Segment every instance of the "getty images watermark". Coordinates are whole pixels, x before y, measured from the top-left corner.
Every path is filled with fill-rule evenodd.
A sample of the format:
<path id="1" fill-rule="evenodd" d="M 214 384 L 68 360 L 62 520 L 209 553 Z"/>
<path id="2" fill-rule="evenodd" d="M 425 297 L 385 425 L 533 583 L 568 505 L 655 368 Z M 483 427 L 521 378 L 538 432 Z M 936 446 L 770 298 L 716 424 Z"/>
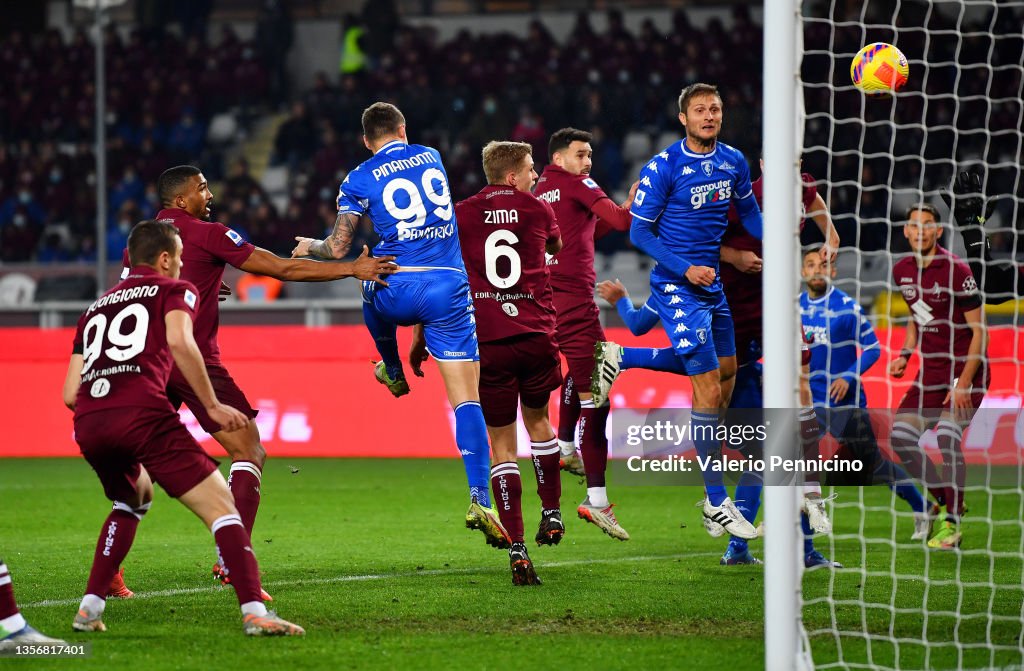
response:
<path id="1" fill-rule="evenodd" d="M 611 474 L 617 484 L 650 485 L 702 485 L 702 472 L 721 472 L 726 482 L 735 482 L 743 472 L 761 473 L 767 485 L 798 485 L 808 479 L 827 480 L 840 484 L 873 484 L 870 472 L 876 463 L 874 437 L 870 435 L 870 418 L 852 413 L 842 417 L 829 415 L 822 417 L 821 423 L 845 434 L 844 449 L 819 451 L 816 442 L 808 443 L 800 441 L 800 409 L 764 410 L 730 410 L 722 415 L 716 425 L 693 421 L 691 409 L 638 409 L 620 408 L 613 411 L 610 435 L 612 451 Z M 699 453 L 696 448 L 697 441 L 724 447 L 710 453 Z"/>

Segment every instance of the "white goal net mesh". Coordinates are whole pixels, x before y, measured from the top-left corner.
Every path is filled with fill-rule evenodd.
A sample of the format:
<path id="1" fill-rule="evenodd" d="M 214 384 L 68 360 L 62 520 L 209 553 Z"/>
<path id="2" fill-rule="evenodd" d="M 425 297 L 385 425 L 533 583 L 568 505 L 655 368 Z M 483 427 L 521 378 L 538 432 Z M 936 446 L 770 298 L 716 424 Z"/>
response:
<path id="1" fill-rule="evenodd" d="M 949 518 L 946 504 L 937 509 L 928 537 L 933 539 L 949 519 L 961 537 L 959 549 L 931 549 L 925 540 L 911 540 L 916 518 L 911 504 L 888 486 L 839 487 L 831 509 L 834 533 L 814 538 L 818 550 L 845 568 L 804 572 L 802 618 L 815 668 L 920 669 L 1021 668 L 1024 644 L 1024 425 L 1020 407 L 1024 389 L 1024 340 L 1020 301 L 1023 285 L 1000 290 L 987 283 L 1000 267 L 1015 276 L 1024 257 L 1024 181 L 1022 175 L 1024 136 L 1024 1 L 831 1 L 802 3 L 803 50 L 801 80 L 804 110 L 803 170 L 814 176 L 842 240 L 834 286 L 854 299 L 877 335 L 882 356 L 861 378 L 877 442 L 885 456 L 906 467 L 893 442 L 918 437 L 899 425 L 901 402 L 918 369 L 942 365 L 915 343 L 905 377 L 896 379 L 887 370 L 903 349 L 908 325 L 924 339 L 944 318 L 907 304 L 946 290 L 919 265 L 912 266 L 913 281 L 898 282 L 900 260 L 914 257 L 904 227 L 908 207 L 921 203 L 935 206 L 942 227 L 939 245 L 967 261 L 970 252 L 944 198 L 962 171 L 976 174 L 993 207 L 984 227 L 989 245 L 985 276 L 975 278 L 984 299 L 1006 301 L 982 307 L 987 327 L 987 393 L 970 423 L 925 418 L 918 444 L 941 481 L 927 483 L 941 492 L 951 440 L 959 444 L 966 468 L 962 516 Z M 910 73 L 906 87 L 893 98 L 866 98 L 850 79 L 850 61 L 863 46 L 876 42 L 893 43 L 908 58 Z M 936 499 L 919 480 L 915 481 L 928 506 Z M 838 436 L 823 441 L 833 449 L 848 448 Z M 962 282 L 946 296 L 959 301 Z M 957 329 L 955 317 L 944 324 Z M 948 285 L 957 283 L 949 270 Z"/>

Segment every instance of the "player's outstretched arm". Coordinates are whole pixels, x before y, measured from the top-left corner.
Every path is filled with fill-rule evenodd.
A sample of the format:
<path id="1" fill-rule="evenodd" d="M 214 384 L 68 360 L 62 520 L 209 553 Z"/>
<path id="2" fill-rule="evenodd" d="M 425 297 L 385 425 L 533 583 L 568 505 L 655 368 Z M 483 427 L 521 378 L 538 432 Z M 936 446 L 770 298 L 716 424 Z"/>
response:
<path id="1" fill-rule="evenodd" d="M 80 353 L 73 353 L 70 359 L 69 365 L 63 387 L 63 399 L 64 403 L 70 410 L 74 411 L 76 403 L 76 398 L 81 382 L 81 372 L 84 366 L 84 356 Z"/>
<path id="2" fill-rule="evenodd" d="M 245 427 L 250 419 L 236 409 L 219 402 L 212 387 L 201 353 L 193 337 L 192 320 L 189 314 L 183 310 L 171 310 L 165 316 L 165 323 L 168 346 L 177 366 L 212 419 L 219 423 L 225 431 L 234 431 Z"/>
<path id="3" fill-rule="evenodd" d="M 359 215 L 349 212 L 340 212 L 337 216 L 335 224 L 330 235 L 323 240 L 300 237 L 295 237 L 298 242 L 292 253 L 292 258 L 307 256 L 325 259 L 341 259 L 349 252 L 359 220 Z"/>
<path id="4" fill-rule="evenodd" d="M 265 249 L 256 248 L 240 269 L 250 273 L 269 276 L 284 281 L 321 282 L 353 277 L 363 280 L 373 280 L 387 287 L 387 282 L 381 277 L 392 274 L 399 268 L 394 262 L 395 256 L 370 257 L 368 248 L 364 245 L 362 254 L 354 261 L 323 263 L 308 259 L 286 258 L 279 257 Z"/>
<path id="5" fill-rule="evenodd" d="M 628 199 L 621 204 L 617 204 L 609 198 L 601 198 L 592 205 L 591 210 L 595 215 L 611 229 L 622 231 L 626 231 L 630 229 L 632 219 L 630 207 L 637 190 L 639 183 L 638 181 L 632 185 Z"/>
<path id="6" fill-rule="evenodd" d="M 747 250 L 740 250 L 726 245 L 722 245 L 720 251 L 720 259 L 736 268 L 741 272 L 755 274 L 762 271 L 763 264 L 762 260 L 755 252 Z"/>
<path id="7" fill-rule="evenodd" d="M 825 242 L 820 251 L 823 260 L 830 262 L 834 260 L 841 242 L 838 232 L 833 223 L 829 214 L 827 205 L 820 194 L 815 194 L 815 199 L 808 214 L 825 237 Z"/>

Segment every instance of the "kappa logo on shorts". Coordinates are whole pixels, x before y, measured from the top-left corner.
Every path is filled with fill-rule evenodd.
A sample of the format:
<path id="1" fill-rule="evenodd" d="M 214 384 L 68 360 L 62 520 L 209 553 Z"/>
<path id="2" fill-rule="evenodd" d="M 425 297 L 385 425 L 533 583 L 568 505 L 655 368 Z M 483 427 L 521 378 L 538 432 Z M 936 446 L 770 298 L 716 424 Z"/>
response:
<path id="1" fill-rule="evenodd" d="M 682 317 L 684 317 L 688 315 L 681 309 L 676 309 L 674 315 L 673 314 L 673 319 L 679 319 Z"/>
<path id="2" fill-rule="evenodd" d="M 669 302 L 670 305 L 673 305 L 678 304 L 683 302 L 683 300 L 680 296 L 676 295 L 673 295 Z"/>
<path id="3" fill-rule="evenodd" d="M 688 348 L 693 346 L 693 343 L 687 339 L 681 339 L 677 345 L 677 348 Z"/>
<path id="4" fill-rule="evenodd" d="M 663 288 L 664 293 L 674 293 L 678 289 L 677 285 L 670 283 L 665 285 L 664 290 Z"/>
<path id="5" fill-rule="evenodd" d="M 228 229 L 225 234 L 238 248 L 244 244 L 244 239 L 238 233 L 231 229 Z"/>
<path id="6" fill-rule="evenodd" d="M 696 334 L 697 338 L 701 344 L 705 344 L 707 340 L 706 328 L 700 328 L 696 330 Z"/>
<path id="7" fill-rule="evenodd" d="M 110 382 L 105 378 L 99 378 L 93 382 L 90 388 L 90 395 L 94 398 L 102 398 L 109 394 L 110 388 Z"/>
<path id="8" fill-rule="evenodd" d="M 674 334 L 676 334 L 683 333 L 689 330 L 691 330 L 684 324 L 679 324 L 675 326 Z"/>

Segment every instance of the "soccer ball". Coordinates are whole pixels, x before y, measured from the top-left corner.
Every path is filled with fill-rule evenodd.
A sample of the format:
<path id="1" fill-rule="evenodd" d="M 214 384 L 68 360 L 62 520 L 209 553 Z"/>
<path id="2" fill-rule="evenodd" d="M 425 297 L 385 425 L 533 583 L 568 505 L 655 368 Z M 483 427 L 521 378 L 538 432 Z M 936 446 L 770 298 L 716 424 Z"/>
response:
<path id="1" fill-rule="evenodd" d="M 907 59 L 899 49 L 889 43 L 877 42 L 863 47 L 852 59 L 850 72 L 853 85 L 868 96 L 887 96 L 899 91 L 906 84 L 909 74 L 909 67 Z"/>

